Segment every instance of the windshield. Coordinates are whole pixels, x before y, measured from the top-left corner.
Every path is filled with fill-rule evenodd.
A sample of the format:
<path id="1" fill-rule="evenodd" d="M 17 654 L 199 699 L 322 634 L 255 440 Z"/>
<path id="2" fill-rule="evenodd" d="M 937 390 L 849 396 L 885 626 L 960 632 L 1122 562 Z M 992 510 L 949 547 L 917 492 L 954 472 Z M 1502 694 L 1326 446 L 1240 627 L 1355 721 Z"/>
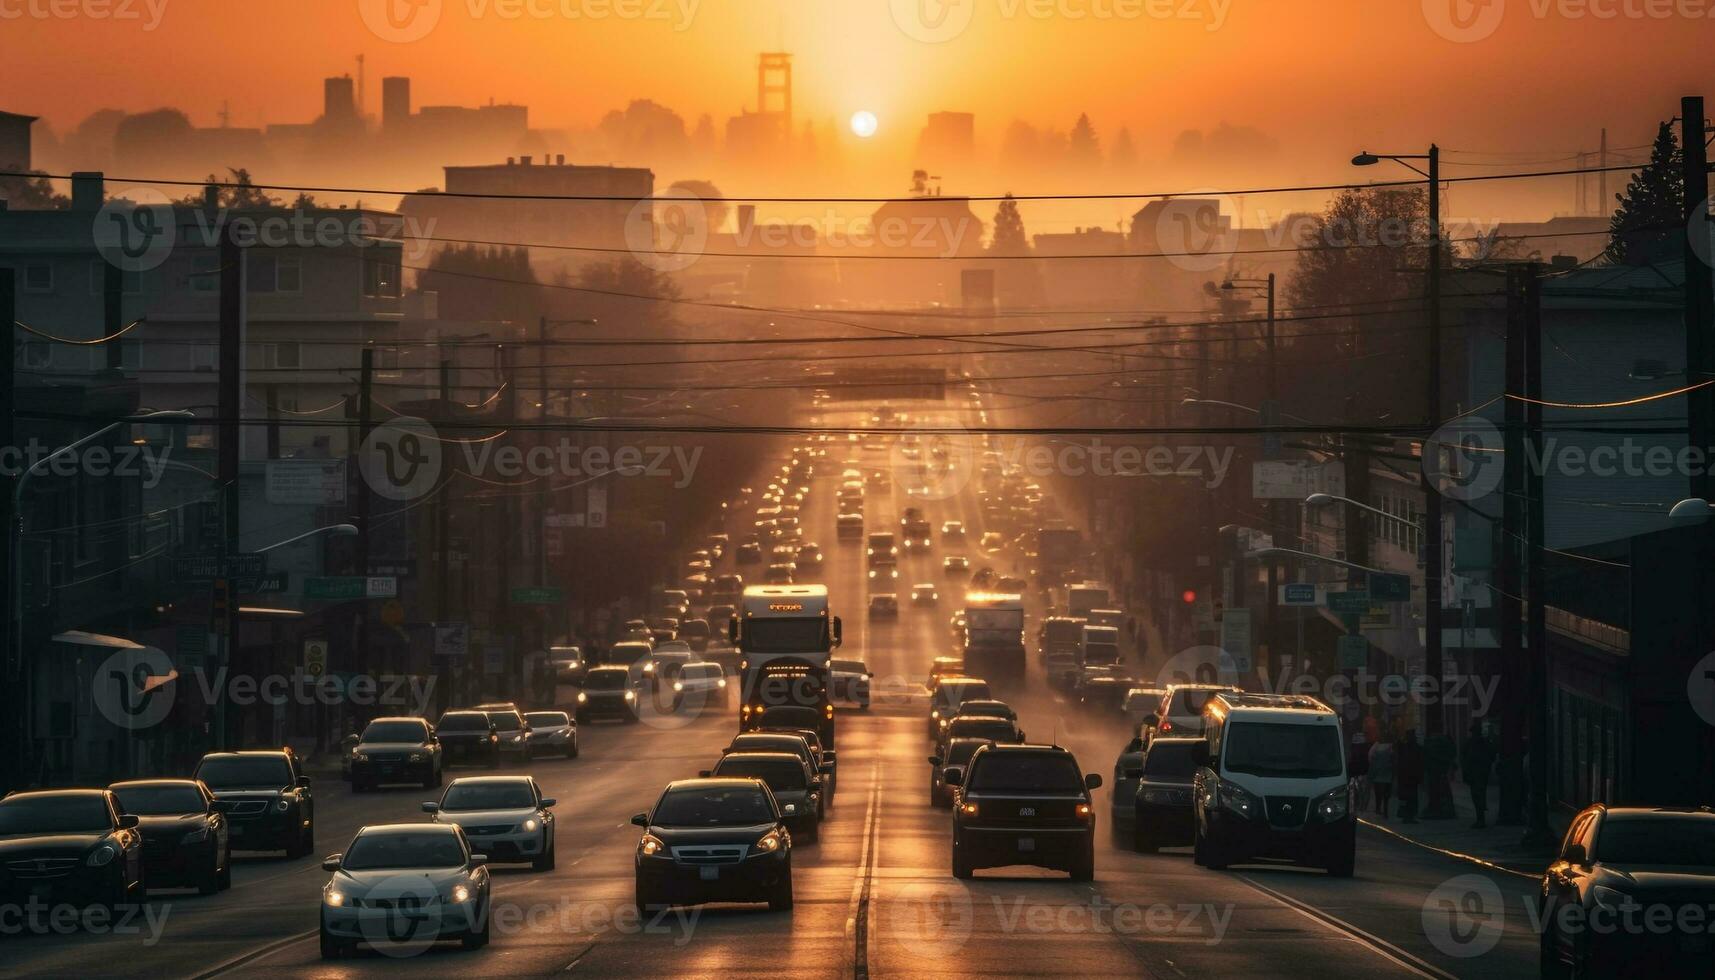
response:
<path id="1" fill-rule="evenodd" d="M 968 784 L 971 791 L 982 792 L 1078 793 L 1083 792 L 1083 782 L 1077 767 L 1069 756 L 1058 753 L 1032 753 L 991 754 L 976 765 Z"/>
<path id="2" fill-rule="evenodd" d="M 1047 624 L 1046 641 L 1051 643 L 1074 642 L 1079 642 L 1081 638 L 1082 623 L 1074 621 L 1052 621 Z"/>
<path id="3" fill-rule="evenodd" d="M 936 689 L 936 703 L 943 708 L 948 708 L 969 700 L 990 700 L 990 692 L 986 682 L 964 683 L 950 683 L 944 682 Z"/>
<path id="4" fill-rule="evenodd" d="M 651 822 L 659 826 L 700 827 L 755 825 L 774 822 L 775 815 L 766 795 L 750 787 L 718 790 L 698 789 L 680 790 L 666 794 L 657 806 Z"/>
<path id="5" fill-rule="evenodd" d="M 360 741 L 366 743 L 420 743 L 426 740 L 427 732 L 424 723 L 412 721 L 401 721 L 397 722 L 373 722 L 366 727 Z"/>
<path id="6" fill-rule="evenodd" d="M 1149 747 L 1142 766 L 1145 777 L 1170 778 L 1191 778 L 1195 770 L 1194 749 L 1200 742 L 1177 742 L 1158 740 Z"/>
<path id="7" fill-rule="evenodd" d="M 949 727 L 949 736 L 1011 741 L 1016 736 L 1016 732 L 1011 722 L 996 718 L 969 717 L 956 719 Z"/>
<path id="8" fill-rule="evenodd" d="M 490 712 L 489 715 L 498 731 L 505 732 L 517 731 L 521 729 L 523 724 L 522 718 L 517 712 Z"/>
<path id="9" fill-rule="evenodd" d="M 443 714 L 436 728 L 442 733 L 479 731 L 486 732 L 489 728 L 489 721 L 486 715 L 478 713 Z"/>
<path id="10" fill-rule="evenodd" d="M 610 648 L 607 660 L 610 664 L 621 665 L 632 665 L 650 654 L 651 649 L 647 644 L 631 643 L 619 643 Z"/>
<path id="11" fill-rule="evenodd" d="M 1227 771 L 1260 776 L 1305 778 L 1338 776 L 1344 773 L 1344 760 L 1337 726 L 1249 722 L 1228 723 L 1224 744 L 1224 766 Z"/>
<path id="12" fill-rule="evenodd" d="M 820 616 L 792 618 L 750 618 L 744 621 L 743 649 L 749 652 L 768 653 L 810 652 L 827 649 L 826 621 Z"/>
<path id="13" fill-rule="evenodd" d="M 753 734 L 745 734 L 735 737 L 729 748 L 729 752 L 784 752 L 804 757 L 808 756 L 807 743 L 800 736 Z"/>
<path id="14" fill-rule="evenodd" d="M 456 783 L 448 788 L 441 803 L 441 809 L 450 811 L 533 808 L 536 804 L 534 793 L 528 784 L 520 781 L 503 783 Z"/>
<path id="15" fill-rule="evenodd" d="M 1682 816 L 1616 817 L 1610 816 L 1601 827 L 1595 846 L 1594 859 L 1617 865 L 1715 866 L 1715 822 L 1706 817 Z"/>
<path id="16" fill-rule="evenodd" d="M 1119 651 L 1117 646 L 1105 644 L 1086 644 L 1085 649 L 1085 664 L 1112 664 L 1119 661 Z"/>
<path id="17" fill-rule="evenodd" d="M 831 664 L 831 668 L 836 671 L 843 673 L 861 674 L 867 671 L 864 662 L 848 660 L 834 660 Z"/>
<path id="18" fill-rule="evenodd" d="M 108 809 L 101 797 L 94 794 L 80 794 L 75 796 L 52 796 L 17 798 L 0 803 L 0 835 L 24 835 L 104 832 L 113 828 Z"/>
<path id="19" fill-rule="evenodd" d="M 193 786 L 185 785 L 166 786 L 136 786 L 114 789 L 122 812 L 139 815 L 201 813 L 207 811 L 207 804 L 200 790 Z"/>
<path id="20" fill-rule="evenodd" d="M 681 625 L 680 630 L 681 635 L 689 637 L 703 637 L 709 635 L 709 626 L 707 622 L 700 620 L 691 620 Z"/>
<path id="21" fill-rule="evenodd" d="M 1195 719 L 1199 718 L 1205 705 L 1216 692 L 1208 690 L 1182 689 L 1175 692 L 1168 713 L 1173 718 Z"/>
<path id="22" fill-rule="evenodd" d="M 532 712 L 524 716 L 532 728 L 547 728 L 565 726 L 569 724 L 569 718 L 565 712 Z"/>
<path id="23" fill-rule="evenodd" d="M 723 673 L 719 664 L 689 664 L 684 667 L 681 673 L 682 677 L 688 680 L 698 679 L 717 678 Z"/>
<path id="24" fill-rule="evenodd" d="M 584 687 L 589 690 L 608 691 L 620 690 L 625 686 L 628 679 L 628 673 L 623 670 L 597 670 L 589 672 L 585 679 Z"/>
<path id="25" fill-rule="evenodd" d="M 195 776 L 212 788 L 233 787 L 257 787 L 280 788 L 292 783 L 290 768 L 284 757 L 225 757 L 204 759 L 198 767 Z"/>
<path id="26" fill-rule="evenodd" d="M 807 780 L 802 763 L 796 760 L 753 760 L 730 754 L 719 763 L 712 774 L 718 777 L 752 777 L 761 779 L 775 792 L 801 791 L 807 789 Z"/>
<path id="27" fill-rule="evenodd" d="M 986 744 L 990 744 L 989 740 L 978 738 L 959 738 L 951 742 L 943 765 L 962 765 L 968 762 L 977 749 Z"/>
<path id="28" fill-rule="evenodd" d="M 450 832 L 388 832 L 377 834 L 366 834 L 358 836 L 341 858 L 341 869 L 351 871 L 380 870 L 414 868 L 445 868 L 462 866 L 466 859 L 457 837 Z"/>

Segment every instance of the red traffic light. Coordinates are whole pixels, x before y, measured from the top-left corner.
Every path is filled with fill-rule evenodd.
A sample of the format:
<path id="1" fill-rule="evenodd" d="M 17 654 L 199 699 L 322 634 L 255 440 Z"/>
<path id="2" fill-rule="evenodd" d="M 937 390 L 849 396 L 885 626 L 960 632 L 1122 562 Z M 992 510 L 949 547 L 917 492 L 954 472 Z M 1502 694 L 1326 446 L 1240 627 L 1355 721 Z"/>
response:
<path id="1" fill-rule="evenodd" d="M 1182 592 L 1182 601 L 1187 604 L 1192 604 L 1196 602 L 1198 598 L 1197 592 L 1192 589 L 1187 589 Z"/>

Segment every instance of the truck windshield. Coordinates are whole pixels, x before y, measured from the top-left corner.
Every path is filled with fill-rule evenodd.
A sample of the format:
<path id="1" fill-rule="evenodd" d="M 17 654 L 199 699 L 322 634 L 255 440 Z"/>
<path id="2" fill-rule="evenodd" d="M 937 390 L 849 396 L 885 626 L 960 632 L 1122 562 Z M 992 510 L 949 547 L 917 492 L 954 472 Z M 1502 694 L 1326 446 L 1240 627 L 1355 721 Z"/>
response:
<path id="1" fill-rule="evenodd" d="M 1338 729 L 1331 725 L 1286 724 L 1254 722 L 1233 722 L 1228 725 L 1225 737 L 1224 766 L 1230 772 L 1271 777 L 1310 778 L 1339 776 L 1345 770 Z"/>
<path id="2" fill-rule="evenodd" d="M 746 621 L 743 648 L 747 652 L 770 653 L 812 652 L 826 649 L 825 622 L 822 617 L 804 617 L 800 618 L 752 618 Z"/>
<path id="3" fill-rule="evenodd" d="M 1119 661 L 1119 652 L 1117 646 L 1106 644 L 1088 644 L 1085 648 L 1085 663 L 1093 665 L 1114 664 Z"/>

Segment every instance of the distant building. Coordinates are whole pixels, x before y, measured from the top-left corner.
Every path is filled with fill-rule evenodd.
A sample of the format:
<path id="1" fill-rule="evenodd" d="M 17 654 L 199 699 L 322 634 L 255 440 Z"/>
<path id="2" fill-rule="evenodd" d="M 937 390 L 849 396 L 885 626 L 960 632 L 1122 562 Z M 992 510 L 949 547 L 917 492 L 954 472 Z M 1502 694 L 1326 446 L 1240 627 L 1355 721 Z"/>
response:
<path id="1" fill-rule="evenodd" d="M 1047 307 L 1127 309 L 1134 305 L 1129 277 L 1124 274 L 1128 263 L 1123 260 L 1099 257 L 1124 255 L 1128 248 L 1126 236 L 1117 231 L 1095 227 L 1080 227 L 1069 233 L 1045 233 L 1032 236 L 1034 251 L 1040 262 Z M 1078 261 L 1076 257 L 1089 257 L 1090 261 Z"/>
<path id="2" fill-rule="evenodd" d="M 917 164 L 939 171 L 959 171 L 970 166 L 975 154 L 974 114 L 966 112 L 943 111 L 929 114 L 925 127 L 919 135 Z"/>
<path id="3" fill-rule="evenodd" d="M 411 80 L 407 77 L 384 77 L 382 81 L 382 129 L 384 134 L 400 133 L 410 124 L 412 112 L 411 91 Z"/>
<path id="4" fill-rule="evenodd" d="M 0 111 L 0 169 L 19 171 L 31 170 L 32 148 L 31 127 L 38 117 Z"/>

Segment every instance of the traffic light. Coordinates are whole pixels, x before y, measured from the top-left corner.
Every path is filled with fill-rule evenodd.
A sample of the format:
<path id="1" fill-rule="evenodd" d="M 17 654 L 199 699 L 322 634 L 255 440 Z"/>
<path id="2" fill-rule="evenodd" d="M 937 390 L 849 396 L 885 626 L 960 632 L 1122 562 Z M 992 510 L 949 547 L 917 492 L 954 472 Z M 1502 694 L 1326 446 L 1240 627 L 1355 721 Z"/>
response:
<path id="1" fill-rule="evenodd" d="M 1185 589 L 1181 594 L 1182 601 L 1186 604 L 1195 604 L 1198 598 L 1198 593 L 1193 589 Z"/>

